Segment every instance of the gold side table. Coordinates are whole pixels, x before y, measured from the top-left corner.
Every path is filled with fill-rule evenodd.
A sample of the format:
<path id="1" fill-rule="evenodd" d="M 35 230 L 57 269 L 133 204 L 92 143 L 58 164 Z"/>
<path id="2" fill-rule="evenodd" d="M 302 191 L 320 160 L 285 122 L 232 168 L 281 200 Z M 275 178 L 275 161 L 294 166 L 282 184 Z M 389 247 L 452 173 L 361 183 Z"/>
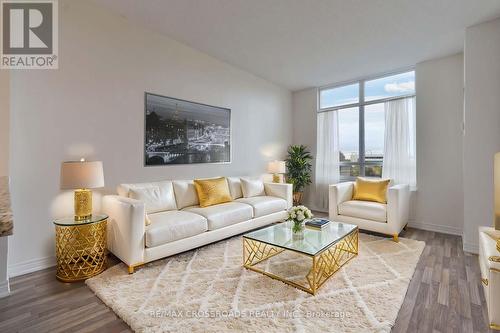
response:
<path id="1" fill-rule="evenodd" d="M 108 215 L 93 215 L 89 219 L 77 221 L 73 218 L 66 218 L 53 221 L 55 227 L 56 235 L 57 279 L 64 282 L 74 282 L 84 280 L 100 273 L 106 269 L 106 230 Z"/>

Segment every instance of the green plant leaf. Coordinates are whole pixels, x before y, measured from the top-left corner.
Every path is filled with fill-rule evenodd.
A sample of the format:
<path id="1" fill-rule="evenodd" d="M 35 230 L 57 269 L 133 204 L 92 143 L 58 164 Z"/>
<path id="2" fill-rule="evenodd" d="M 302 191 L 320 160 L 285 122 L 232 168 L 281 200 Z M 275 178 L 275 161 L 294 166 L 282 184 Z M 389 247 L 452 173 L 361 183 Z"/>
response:
<path id="1" fill-rule="evenodd" d="M 287 170 L 287 182 L 293 184 L 293 192 L 299 192 L 303 191 L 305 187 L 312 183 L 311 178 L 312 166 L 311 162 L 313 158 L 307 147 L 304 145 L 292 145 L 288 147 L 288 155 L 286 161 L 285 159 Z"/>

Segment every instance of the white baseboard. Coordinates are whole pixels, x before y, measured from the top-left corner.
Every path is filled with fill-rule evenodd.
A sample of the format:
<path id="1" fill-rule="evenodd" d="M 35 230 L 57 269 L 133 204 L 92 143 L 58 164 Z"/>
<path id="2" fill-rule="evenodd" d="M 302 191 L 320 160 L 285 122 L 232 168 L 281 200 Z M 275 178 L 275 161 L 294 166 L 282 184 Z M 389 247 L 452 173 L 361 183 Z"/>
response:
<path id="1" fill-rule="evenodd" d="M 1 281 L 0 284 L 0 298 L 2 298 L 8 296 L 10 293 L 9 281 L 7 280 L 5 281 Z"/>
<path id="2" fill-rule="evenodd" d="M 322 213 L 327 215 L 330 213 L 327 211 L 325 211 L 321 209 L 317 209 L 313 207 L 311 208 L 310 206 L 305 206 L 309 208 L 310 208 L 311 211 L 316 212 Z"/>
<path id="3" fill-rule="evenodd" d="M 463 243 L 463 248 L 464 252 L 470 252 L 468 253 L 478 254 L 479 252 L 479 246 L 478 244 L 468 243 Z"/>
<path id="4" fill-rule="evenodd" d="M 409 223 L 408 221 L 408 226 L 414 228 L 423 230 L 436 232 L 454 235 L 463 236 L 463 232 L 461 228 L 452 227 L 448 226 L 433 224 L 426 223 L 416 222 L 410 219 Z M 312 205 L 308 206 L 308 207 L 315 211 L 316 211 L 328 214 L 328 211 L 325 211 L 317 208 Z"/>
<path id="5" fill-rule="evenodd" d="M 311 211 L 315 211 L 328 214 L 328 209 L 325 209 L 317 207 L 312 203 L 303 203 L 303 205 L 304 205 L 310 209 Z"/>
<path id="6" fill-rule="evenodd" d="M 19 263 L 13 264 L 8 266 L 8 273 L 9 277 L 13 277 L 17 276 L 22 275 L 36 271 L 51 267 L 56 265 L 56 260 L 54 256 L 39 258 L 26 261 Z"/>
<path id="7" fill-rule="evenodd" d="M 433 224 L 425 223 L 410 221 L 407 226 L 414 228 L 423 230 L 449 234 L 462 236 L 463 232 L 461 228 L 451 227 L 449 226 Z"/>

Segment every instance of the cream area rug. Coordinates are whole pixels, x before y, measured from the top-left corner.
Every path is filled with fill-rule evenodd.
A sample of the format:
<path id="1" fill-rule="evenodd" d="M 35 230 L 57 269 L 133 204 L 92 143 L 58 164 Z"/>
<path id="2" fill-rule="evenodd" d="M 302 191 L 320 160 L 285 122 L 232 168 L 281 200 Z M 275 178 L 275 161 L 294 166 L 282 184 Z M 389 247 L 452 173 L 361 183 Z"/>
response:
<path id="1" fill-rule="evenodd" d="M 401 238 L 398 244 L 389 239 L 360 233 L 359 255 L 350 261 L 325 283 L 314 296 L 258 273 L 242 268 L 242 237 L 236 237 L 148 264 L 129 275 L 124 264 L 118 264 L 86 282 L 96 295 L 136 332 L 389 332 L 394 324 L 416 266 L 425 244 L 424 242 Z M 305 257 L 286 251 L 268 260 L 266 268 L 276 273 L 280 272 L 291 279 L 299 279 L 302 272 L 307 273 L 308 262 Z"/>

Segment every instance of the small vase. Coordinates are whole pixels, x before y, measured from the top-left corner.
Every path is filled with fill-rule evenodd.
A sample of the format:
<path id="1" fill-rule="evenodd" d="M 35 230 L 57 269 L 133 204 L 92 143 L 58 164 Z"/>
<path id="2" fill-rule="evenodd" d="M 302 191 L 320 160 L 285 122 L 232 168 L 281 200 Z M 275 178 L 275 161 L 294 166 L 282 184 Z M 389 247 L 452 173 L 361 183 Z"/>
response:
<path id="1" fill-rule="evenodd" d="M 300 222 L 294 222 L 292 226 L 292 236 L 293 240 L 303 240 L 304 238 L 304 228 L 305 230 L 304 222 L 298 223 Z"/>

